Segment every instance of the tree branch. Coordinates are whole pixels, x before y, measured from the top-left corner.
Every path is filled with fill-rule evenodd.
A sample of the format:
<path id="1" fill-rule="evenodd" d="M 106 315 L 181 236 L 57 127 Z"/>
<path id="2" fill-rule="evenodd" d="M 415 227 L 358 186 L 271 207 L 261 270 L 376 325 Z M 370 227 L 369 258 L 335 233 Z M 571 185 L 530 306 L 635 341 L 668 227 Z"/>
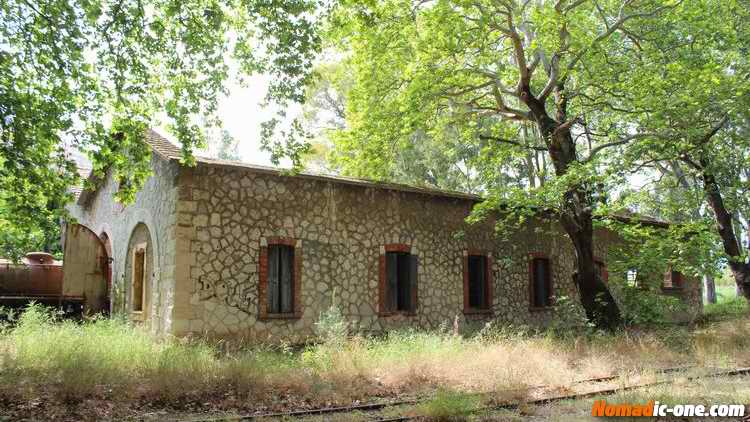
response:
<path id="1" fill-rule="evenodd" d="M 544 146 L 526 145 L 520 142 L 504 138 L 497 137 L 493 136 L 483 135 L 479 135 L 479 138 L 483 140 L 489 140 L 512 145 L 520 147 L 527 149 L 538 151 L 548 151 L 548 148 Z"/>
<path id="2" fill-rule="evenodd" d="M 592 160 L 596 154 L 607 148 L 626 144 L 633 141 L 633 140 L 646 138 L 651 137 L 663 137 L 663 134 L 651 133 L 637 133 L 618 140 L 599 145 L 593 148 L 587 158 L 583 160 L 584 163 Z"/>
<path id="3" fill-rule="evenodd" d="M 632 3 L 635 0 L 624 0 L 619 9 L 618 13 L 618 17 L 615 23 L 611 25 L 607 25 L 606 18 L 603 17 L 604 24 L 607 29 L 599 35 L 585 48 L 578 53 L 571 61 L 567 67 L 568 71 L 572 70 L 575 66 L 590 49 L 600 42 L 607 38 L 620 28 L 627 22 L 633 19 L 638 18 L 652 17 L 660 13 L 665 10 L 674 8 L 681 4 L 682 0 L 679 1 L 672 5 L 660 6 L 649 12 L 635 13 L 629 15 L 625 15 L 624 12 L 625 7 Z"/>

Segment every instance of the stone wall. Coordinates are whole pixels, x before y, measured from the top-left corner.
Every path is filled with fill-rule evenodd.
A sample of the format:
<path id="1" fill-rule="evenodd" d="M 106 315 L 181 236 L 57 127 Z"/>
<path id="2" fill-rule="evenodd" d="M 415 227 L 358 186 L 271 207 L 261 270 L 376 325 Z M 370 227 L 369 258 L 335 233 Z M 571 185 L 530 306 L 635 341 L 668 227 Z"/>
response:
<path id="1" fill-rule="evenodd" d="M 493 220 L 469 227 L 464 220 L 475 202 L 469 199 L 440 196 L 371 187 L 303 176 L 285 176 L 266 171 L 237 167 L 199 164 L 197 168 L 185 171 L 181 178 L 178 207 L 177 267 L 185 277 L 177 277 L 176 303 L 186 303 L 175 314 L 175 334 L 202 333 L 297 341 L 313 334 L 315 320 L 330 303 L 334 291 L 344 315 L 361 331 L 374 332 L 405 326 L 431 328 L 452 323 L 454 318 L 483 322 L 491 319 L 504 324 L 544 325 L 555 315 L 553 309 L 529 310 L 529 253 L 544 254 L 552 260 L 554 296 L 568 296 L 577 301 L 577 292 L 572 280 L 574 257 L 569 241 L 557 223 L 532 220 L 506 240 L 496 239 Z M 270 238 L 294 239 L 301 254 L 301 315 L 298 319 L 259 320 L 258 286 L 261 249 Z M 418 307 L 415 315 L 378 316 L 379 260 L 386 244 L 407 244 L 419 258 Z M 463 255 L 468 250 L 485 250 L 492 254 L 493 314 L 463 315 Z M 615 235 L 600 230 L 596 237 L 596 256 L 606 262 L 607 246 Z"/>
<path id="2" fill-rule="evenodd" d="M 152 268 L 146 321 L 154 333 L 184 335 L 188 333 L 245 337 L 255 339 L 300 341 L 313 335 L 318 316 L 331 302 L 334 293 L 345 317 L 360 331 L 377 332 L 406 326 L 430 329 L 452 324 L 457 315 L 462 323 L 481 324 L 491 320 L 501 324 L 542 326 L 555 317 L 553 309 L 534 310 L 529 307 L 529 256 L 542 255 L 551 259 L 554 296 L 567 296 L 577 303 L 578 297 L 571 277 L 575 260 L 570 241 L 557 223 L 533 218 L 522 227 L 511 229 L 509 238 L 498 238 L 492 218 L 471 227 L 464 222 L 476 200 L 460 195 L 437 195 L 308 176 L 286 176 L 262 169 L 201 163 L 190 169 L 154 154 L 153 162 L 154 174 L 127 208 L 115 202 L 116 182 L 109 175 L 99 190 L 80 205 L 71 205 L 71 214 L 97 234 L 107 233 L 113 247 L 113 309 L 130 314 L 128 257 L 136 226 L 143 223 L 149 234 L 135 233 L 140 239 L 148 238 Z M 296 316 L 285 319 L 260 318 L 259 282 L 261 254 L 268 242 L 279 238 L 295 246 L 295 257 L 300 258 L 298 273 L 300 306 Z M 406 247 L 419 258 L 418 305 L 415 315 L 379 315 L 380 262 L 387 244 Z M 492 313 L 464 313 L 464 255 L 469 251 L 483 251 L 490 254 L 493 303 Z M 610 247 L 622 243 L 614 233 L 599 229 L 595 236 L 595 257 L 606 264 Z M 692 304 L 697 313 L 700 309 L 701 287 L 698 280 L 686 278 L 686 289 L 668 292 Z"/>
<path id="3" fill-rule="evenodd" d="M 124 207 L 113 199 L 118 186 L 111 174 L 107 175 L 100 188 L 89 197 L 84 197 L 82 203 L 73 203 L 67 207 L 78 223 L 86 226 L 98 235 L 105 233 L 109 237 L 112 247 L 112 281 L 113 285 L 112 302 L 113 311 L 129 313 L 130 307 L 129 272 L 127 268 L 129 244 L 135 228 L 140 222 L 147 228 L 151 244 L 151 254 L 146 258 L 151 264 L 148 318 L 145 322 L 153 332 L 158 334 L 169 333 L 173 330 L 172 317 L 174 303 L 175 257 L 175 224 L 177 197 L 176 179 L 180 170 L 178 164 L 167 160 L 154 153 L 152 159 L 153 174 L 137 194 L 134 203 Z"/>

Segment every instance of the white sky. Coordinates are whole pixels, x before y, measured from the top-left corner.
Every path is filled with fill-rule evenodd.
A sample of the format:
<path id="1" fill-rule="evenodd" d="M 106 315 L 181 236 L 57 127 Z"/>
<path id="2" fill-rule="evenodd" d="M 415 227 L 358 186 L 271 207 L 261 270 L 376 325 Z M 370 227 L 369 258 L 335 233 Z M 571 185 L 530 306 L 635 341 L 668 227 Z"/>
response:
<path id="1" fill-rule="evenodd" d="M 229 96 L 221 100 L 218 111 L 219 116 L 223 123 L 223 127 L 239 142 L 239 150 L 242 160 L 249 163 L 270 165 L 269 154 L 261 150 L 260 139 L 261 123 L 270 119 L 274 114 L 273 110 L 261 107 L 269 81 L 267 75 L 258 75 L 250 78 L 244 87 L 237 84 L 230 85 Z"/>
<path id="2" fill-rule="evenodd" d="M 222 121 L 224 127 L 238 142 L 240 156 L 243 162 L 264 165 L 271 165 L 269 153 L 261 150 L 260 137 L 262 123 L 274 117 L 275 113 L 274 109 L 261 106 L 269 83 L 269 77 L 265 75 L 257 75 L 247 79 L 244 86 L 232 81 L 228 81 L 229 95 L 219 101 L 218 115 Z M 175 144 L 174 138 L 165 127 L 161 127 L 156 130 Z M 199 155 L 213 155 L 212 152 L 203 150 L 196 153 Z M 295 111 L 293 108 L 288 114 L 294 115 Z"/>

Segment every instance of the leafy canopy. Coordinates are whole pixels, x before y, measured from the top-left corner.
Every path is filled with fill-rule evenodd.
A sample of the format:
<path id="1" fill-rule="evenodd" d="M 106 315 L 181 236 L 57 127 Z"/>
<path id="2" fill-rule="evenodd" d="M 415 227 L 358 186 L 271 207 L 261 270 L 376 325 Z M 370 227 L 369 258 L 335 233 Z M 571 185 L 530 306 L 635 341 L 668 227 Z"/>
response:
<path id="1" fill-rule="evenodd" d="M 0 205 L 0 222 L 24 230 L 43 225 L 63 214 L 61 206 L 71 199 L 68 188 L 77 182 L 78 176 L 67 152 L 74 147 L 87 152 L 92 157 L 95 174 L 101 177 L 109 169 L 120 184 L 119 200 L 130 201 L 149 173 L 149 152 L 143 141 L 144 130 L 163 120 L 182 146 L 184 163 L 192 164 L 192 150 L 205 144 L 203 124 L 217 125 L 216 109 L 233 65 L 240 76 L 263 71 L 273 77 L 267 100 L 281 104 L 301 100 L 311 64 L 320 44 L 315 30 L 320 2 L 316 0 L 8 0 L 0 3 Z M 266 144 L 272 146 L 274 130 L 268 130 Z"/>

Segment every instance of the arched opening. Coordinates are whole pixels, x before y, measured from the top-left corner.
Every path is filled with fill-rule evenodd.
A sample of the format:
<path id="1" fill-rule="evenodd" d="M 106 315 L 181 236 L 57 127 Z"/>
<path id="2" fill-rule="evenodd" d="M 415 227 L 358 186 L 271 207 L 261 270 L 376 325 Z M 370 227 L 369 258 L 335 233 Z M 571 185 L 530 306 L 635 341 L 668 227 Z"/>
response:
<path id="1" fill-rule="evenodd" d="M 154 261 L 155 253 L 151 235 L 146 224 L 139 223 L 134 228 L 131 234 L 126 255 L 125 276 L 125 298 L 126 308 L 134 320 L 144 321 L 148 319 L 152 302 L 151 293 L 154 288 Z"/>
<path id="2" fill-rule="evenodd" d="M 62 293 L 66 300 L 80 299 L 83 306 L 83 312 L 88 315 L 109 312 L 107 293 L 107 285 L 106 268 L 102 264 L 110 259 L 103 240 L 87 227 L 79 224 L 71 224 L 66 227 L 66 232 L 64 248 L 63 273 L 63 284 Z"/>

